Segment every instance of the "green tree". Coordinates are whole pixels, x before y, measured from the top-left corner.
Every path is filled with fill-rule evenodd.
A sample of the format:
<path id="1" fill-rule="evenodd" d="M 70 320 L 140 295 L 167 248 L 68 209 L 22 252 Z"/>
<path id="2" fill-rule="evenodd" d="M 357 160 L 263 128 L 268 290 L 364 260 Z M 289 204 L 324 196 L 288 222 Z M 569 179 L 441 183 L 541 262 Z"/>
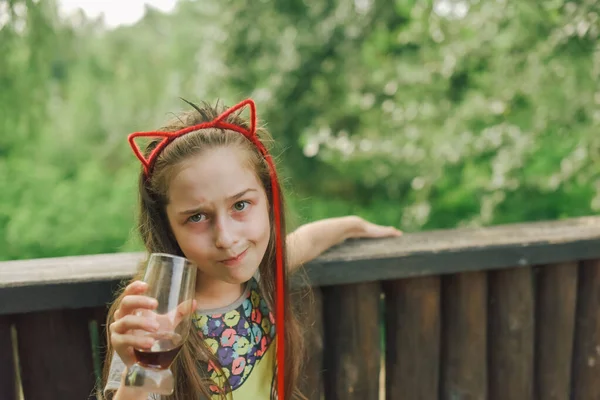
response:
<path id="1" fill-rule="evenodd" d="M 294 223 L 353 212 L 375 221 L 414 230 L 559 218 L 596 213 L 600 208 L 600 87 L 599 7 L 597 1 L 553 1 L 487 2 L 460 0 L 265 0 L 248 5 L 240 0 L 221 2 L 180 1 L 172 15 L 150 9 L 138 24 L 107 30 L 101 19 L 91 20 L 80 14 L 66 18 L 58 14 L 56 1 L 0 0 L 0 258 L 9 259 L 120 251 L 140 248 L 133 232 L 138 164 L 124 140 L 129 132 L 158 128 L 175 112 L 188 108 L 178 97 L 231 104 L 251 95 L 258 103 L 259 117 L 277 139 L 276 155 L 284 171 Z"/>

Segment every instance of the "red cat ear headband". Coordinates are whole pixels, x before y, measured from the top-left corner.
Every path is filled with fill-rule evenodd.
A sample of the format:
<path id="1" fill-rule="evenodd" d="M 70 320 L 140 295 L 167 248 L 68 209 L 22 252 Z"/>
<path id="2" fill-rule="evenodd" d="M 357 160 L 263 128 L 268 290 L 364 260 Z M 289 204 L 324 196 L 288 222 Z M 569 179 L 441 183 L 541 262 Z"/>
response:
<path id="1" fill-rule="evenodd" d="M 278 395 L 279 400 L 284 400 L 284 372 L 285 358 L 284 339 L 285 335 L 284 326 L 284 284 L 286 272 L 284 268 L 281 232 L 280 197 L 278 182 L 275 167 L 270 155 L 256 134 L 256 109 L 254 101 L 250 99 L 246 99 L 227 110 L 213 120 L 172 132 L 156 131 L 131 133 L 128 137 L 128 141 L 136 156 L 142 163 L 146 177 L 150 176 L 154 162 L 162 150 L 175 139 L 188 133 L 204 129 L 214 128 L 232 130 L 242 134 L 257 147 L 269 165 L 276 232 L 276 326 L 277 335 Z M 244 108 L 249 105 L 250 111 L 250 129 L 226 122 L 227 118 L 233 113 Z M 162 141 L 155 147 L 147 158 L 144 157 L 139 147 L 133 140 L 138 137 L 163 137 Z"/>

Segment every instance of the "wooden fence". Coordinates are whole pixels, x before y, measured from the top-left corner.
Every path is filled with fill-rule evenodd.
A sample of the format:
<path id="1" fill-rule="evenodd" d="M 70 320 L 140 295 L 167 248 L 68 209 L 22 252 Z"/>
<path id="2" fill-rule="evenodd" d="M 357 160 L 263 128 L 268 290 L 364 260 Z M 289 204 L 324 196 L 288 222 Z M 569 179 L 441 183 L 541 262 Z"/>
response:
<path id="1" fill-rule="evenodd" d="M 304 388 L 310 399 L 477 400 L 563 399 L 600 400 L 600 218 L 588 217 L 560 221 L 501 226 L 482 229 L 459 229 L 407 234 L 400 238 L 350 241 L 333 249 L 306 267 L 314 289 L 316 320 L 307 326 L 311 336 Z M 103 342 L 102 326 L 111 293 L 123 279 L 130 277 L 141 254 L 132 253 L 6 262 L 0 263 L 0 399 L 17 399 L 21 389 L 25 400 L 96 398 L 93 388 L 102 360 L 96 355 Z"/>

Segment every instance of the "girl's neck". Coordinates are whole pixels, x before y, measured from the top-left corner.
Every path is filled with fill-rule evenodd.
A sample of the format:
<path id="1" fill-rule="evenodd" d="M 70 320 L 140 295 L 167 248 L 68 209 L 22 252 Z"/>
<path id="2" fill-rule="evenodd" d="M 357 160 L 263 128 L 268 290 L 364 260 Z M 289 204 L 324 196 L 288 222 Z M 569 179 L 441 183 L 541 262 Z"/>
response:
<path id="1" fill-rule="evenodd" d="M 245 284 L 233 284 L 214 279 L 210 279 L 201 275 L 198 278 L 196 286 L 196 298 L 199 310 L 205 309 L 206 310 L 226 307 L 232 304 L 241 296 L 244 291 Z"/>

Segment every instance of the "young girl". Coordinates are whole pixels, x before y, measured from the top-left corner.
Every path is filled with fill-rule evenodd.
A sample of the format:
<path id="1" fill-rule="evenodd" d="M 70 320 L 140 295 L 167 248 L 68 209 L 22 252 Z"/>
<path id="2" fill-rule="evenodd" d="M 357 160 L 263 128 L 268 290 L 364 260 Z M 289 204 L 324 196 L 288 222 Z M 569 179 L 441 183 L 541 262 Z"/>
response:
<path id="1" fill-rule="evenodd" d="M 273 162 L 263 143 L 268 133 L 257 126 L 253 100 L 246 100 L 230 109 L 220 109 L 205 104 L 201 107 L 188 103 L 195 109 L 179 116 L 160 131 L 130 134 L 130 144 L 143 166 L 139 181 L 140 210 L 138 228 L 148 253 L 168 253 L 185 257 L 197 265 L 196 310 L 192 319 L 192 331 L 171 368 L 176 380 L 175 390 L 169 399 L 230 399 L 241 400 L 302 398 L 296 387 L 303 357 L 302 334 L 294 309 L 291 305 L 285 271 L 293 271 L 330 247 L 352 237 L 379 237 L 400 235 L 395 228 L 375 225 L 355 216 L 327 219 L 304 225 L 286 236 L 281 192 Z M 140 281 L 144 271 L 142 266 L 132 281 L 120 294 L 109 311 L 108 326 L 109 343 L 105 365 L 105 396 L 110 399 L 150 399 L 158 397 L 121 384 L 127 367 L 135 363 L 133 347 L 146 349 L 152 347 L 152 339 L 133 335 L 132 330 L 155 330 L 151 320 L 136 315 L 136 310 L 156 308 L 156 301 L 143 295 L 147 285 Z M 140 136 L 154 137 L 143 154 L 133 140 Z M 239 115 L 245 106 L 250 107 L 250 120 L 246 121 Z"/>

